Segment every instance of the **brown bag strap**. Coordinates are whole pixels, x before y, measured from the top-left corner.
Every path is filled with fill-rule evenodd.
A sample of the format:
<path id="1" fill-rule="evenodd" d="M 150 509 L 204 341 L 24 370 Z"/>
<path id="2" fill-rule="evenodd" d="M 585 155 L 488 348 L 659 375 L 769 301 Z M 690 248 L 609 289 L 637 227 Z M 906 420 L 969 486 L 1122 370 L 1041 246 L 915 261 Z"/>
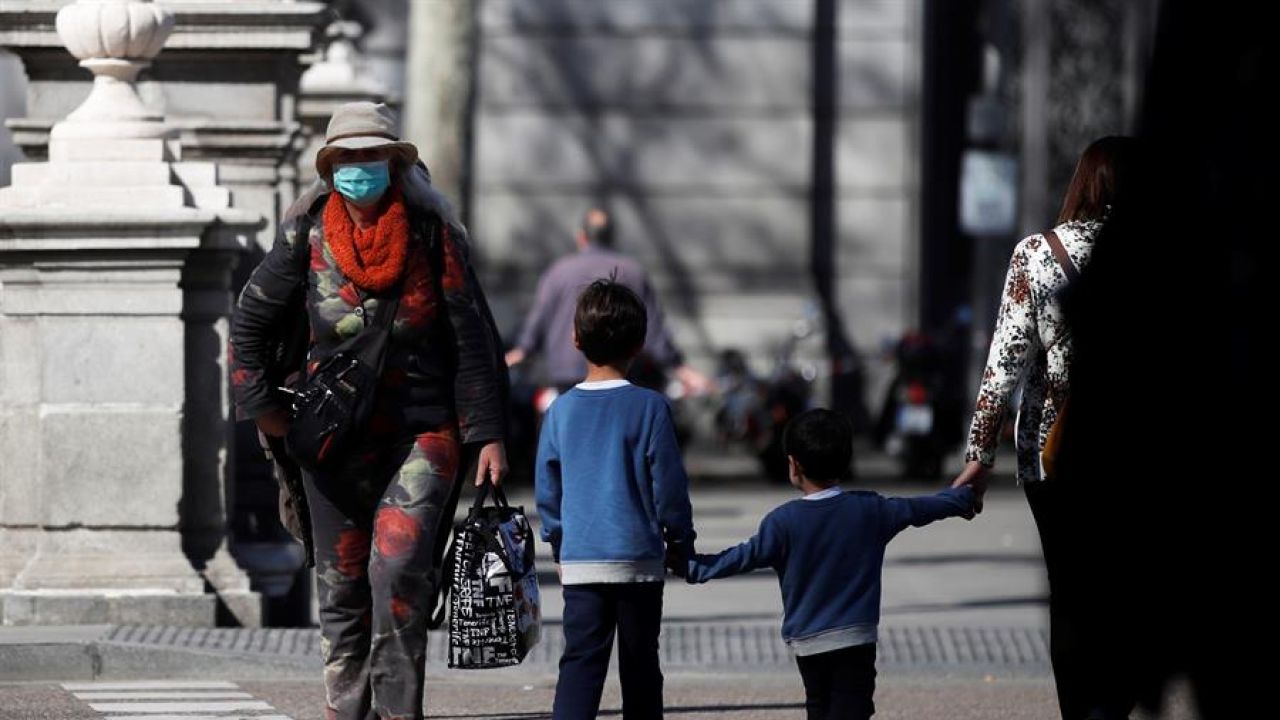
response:
<path id="1" fill-rule="evenodd" d="M 1057 261 L 1063 270 L 1069 282 L 1073 282 L 1079 277 L 1079 272 L 1075 265 L 1070 258 L 1056 231 L 1051 230 L 1043 235 L 1050 247 Z"/>
<path id="2" fill-rule="evenodd" d="M 1058 263 L 1064 272 L 1069 282 L 1073 282 L 1079 277 L 1079 272 L 1075 265 L 1070 258 L 1056 231 L 1050 230 L 1044 236 Z M 1068 334 L 1065 330 L 1062 334 L 1046 347 L 1046 350 L 1053 347 Z"/>

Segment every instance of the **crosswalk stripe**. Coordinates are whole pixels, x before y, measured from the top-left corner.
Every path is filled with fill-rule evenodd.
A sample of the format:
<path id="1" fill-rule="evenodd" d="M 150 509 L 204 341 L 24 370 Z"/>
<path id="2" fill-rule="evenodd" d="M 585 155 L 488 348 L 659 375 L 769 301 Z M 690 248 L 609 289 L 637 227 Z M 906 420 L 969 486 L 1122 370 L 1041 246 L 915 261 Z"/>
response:
<path id="1" fill-rule="evenodd" d="M 96 682 L 78 683 L 62 683 L 62 688 L 69 691 L 101 691 L 124 690 L 237 690 L 238 686 L 234 683 L 223 681 L 167 681 Z"/>
<path id="2" fill-rule="evenodd" d="M 124 702 L 88 703 L 91 709 L 104 713 L 187 713 L 256 710 L 273 710 L 267 702 L 254 700 L 247 701 L 195 702 Z"/>
<path id="3" fill-rule="evenodd" d="M 103 714 L 101 720 L 292 720 L 287 715 L 281 714 L 267 702 L 253 699 L 252 694 L 242 691 L 235 683 L 226 681 L 198 681 L 159 680 L 151 681 L 63 683 L 62 687 L 93 710 Z"/>
<path id="4" fill-rule="evenodd" d="M 73 693 L 76 698 L 83 700 L 210 700 L 253 699 L 252 694 L 241 691 L 213 691 L 198 690 L 194 691 L 118 691 L 96 692 L 77 692 Z"/>

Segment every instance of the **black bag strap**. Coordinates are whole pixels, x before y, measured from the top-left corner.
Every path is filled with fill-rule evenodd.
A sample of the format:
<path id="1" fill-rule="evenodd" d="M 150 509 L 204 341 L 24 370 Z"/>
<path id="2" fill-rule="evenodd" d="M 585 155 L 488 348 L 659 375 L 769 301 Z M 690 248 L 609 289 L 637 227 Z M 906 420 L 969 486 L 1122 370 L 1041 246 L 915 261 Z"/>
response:
<path id="1" fill-rule="evenodd" d="M 293 247 L 294 257 L 293 259 L 295 263 L 304 288 L 305 288 L 309 274 L 311 257 L 310 246 L 310 231 L 314 224 L 314 220 L 311 210 L 297 217 L 295 228 L 295 239 Z"/>
<path id="2" fill-rule="evenodd" d="M 285 222 L 293 221 L 295 230 L 295 239 L 291 247 L 292 257 L 299 280 L 289 300 L 288 309 L 284 316 L 286 320 L 279 329 L 280 339 L 268 379 L 273 385 L 285 386 L 292 375 L 305 378 L 308 350 L 310 345 L 311 329 L 306 304 L 310 267 L 310 231 L 315 223 L 315 215 L 323 206 L 322 197 L 313 198 L 303 211 L 287 217 Z"/>
<path id="3" fill-rule="evenodd" d="M 443 564 L 440 569 L 440 574 L 436 582 L 438 590 L 435 611 L 427 623 L 428 629 L 433 630 L 439 629 L 443 624 L 444 619 L 448 606 L 448 598 L 450 594 L 455 563 L 455 548 L 457 540 L 456 534 L 446 550 Z"/>
<path id="4" fill-rule="evenodd" d="M 296 265 L 296 270 L 300 279 L 300 289 L 303 299 L 303 306 L 305 312 L 305 300 L 310 272 L 311 255 L 310 232 L 315 225 L 327 202 L 329 196 L 328 192 L 322 192 L 312 199 L 306 210 L 296 216 L 295 225 L 295 239 L 292 247 L 294 254 L 293 259 Z"/>
<path id="5" fill-rule="evenodd" d="M 350 342 L 361 341 L 367 332 L 370 337 L 366 344 L 355 342 L 355 344 L 364 344 L 359 353 L 362 360 L 375 369 L 379 378 L 383 371 L 391 342 L 390 338 L 393 326 L 393 321 L 398 309 L 403 291 L 403 283 L 397 285 L 394 294 L 388 299 L 384 300 L 373 320 L 365 329 Z M 361 291 L 362 308 L 364 298 L 363 291 Z"/>
<path id="6" fill-rule="evenodd" d="M 471 508 L 471 513 L 474 514 L 482 509 L 491 492 L 495 502 L 495 506 L 502 508 L 510 507 L 501 485 L 495 485 L 489 477 L 486 477 L 483 483 L 478 489 Z"/>
<path id="7" fill-rule="evenodd" d="M 488 495 L 492 493 L 495 507 L 502 509 L 511 509 L 502 486 L 493 483 L 490 479 L 486 478 L 484 482 L 479 488 L 466 522 L 470 528 L 470 520 L 478 515 L 483 508 Z M 500 540 L 487 536 L 480 539 L 477 547 L 494 550 L 499 556 L 509 572 L 515 573 L 505 547 Z M 532 537 L 526 544 L 526 556 L 533 550 Z M 526 557 L 526 566 L 530 565 L 533 557 Z"/>

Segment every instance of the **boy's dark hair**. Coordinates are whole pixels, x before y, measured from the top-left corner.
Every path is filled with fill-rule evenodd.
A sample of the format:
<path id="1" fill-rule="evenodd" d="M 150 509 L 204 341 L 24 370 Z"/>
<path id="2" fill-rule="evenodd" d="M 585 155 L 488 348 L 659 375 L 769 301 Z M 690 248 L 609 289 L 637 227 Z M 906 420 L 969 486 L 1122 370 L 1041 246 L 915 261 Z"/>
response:
<path id="1" fill-rule="evenodd" d="M 628 360 L 635 356 L 643 346 L 647 330 L 647 316 L 644 304 L 632 290 L 611 278 L 597 280 L 579 295 L 574 321 L 574 327 L 580 349 L 590 362 L 597 365 L 608 365 Z"/>
<path id="2" fill-rule="evenodd" d="M 801 467 L 807 479 L 818 484 L 832 485 L 852 477 L 852 424 L 844 414 L 827 409 L 818 408 L 803 412 L 790 421 L 784 430 L 783 443 L 785 454 L 794 457 Z"/>

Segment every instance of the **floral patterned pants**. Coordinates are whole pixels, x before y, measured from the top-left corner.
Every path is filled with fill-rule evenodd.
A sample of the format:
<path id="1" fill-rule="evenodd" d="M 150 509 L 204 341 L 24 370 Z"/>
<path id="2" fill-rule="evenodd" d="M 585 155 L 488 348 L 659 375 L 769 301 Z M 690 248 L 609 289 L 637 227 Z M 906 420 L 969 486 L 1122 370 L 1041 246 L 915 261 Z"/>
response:
<path id="1" fill-rule="evenodd" d="M 449 427 L 416 436 L 412 441 L 353 454 L 343 467 L 324 474 L 305 477 L 314 533 L 326 696 L 326 718 L 334 720 L 422 719 L 427 629 L 434 597 L 434 552 L 447 538 L 461 485 L 457 480 L 460 449 L 457 429 Z"/>

